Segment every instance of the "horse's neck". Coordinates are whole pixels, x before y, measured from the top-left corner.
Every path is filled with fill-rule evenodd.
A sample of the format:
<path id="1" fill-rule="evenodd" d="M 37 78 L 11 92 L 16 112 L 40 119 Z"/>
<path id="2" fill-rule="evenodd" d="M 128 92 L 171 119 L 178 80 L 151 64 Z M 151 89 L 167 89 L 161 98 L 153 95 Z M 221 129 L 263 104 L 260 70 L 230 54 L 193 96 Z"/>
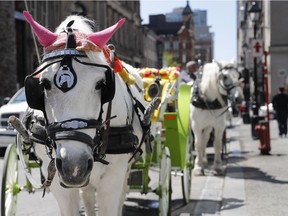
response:
<path id="1" fill-rule="evenodd" d="M 116 82 L 116 87 L 115 96 L 113 100 L 112 107 L 112 111 L 113 115 L 117 115 L 117 118 L 116 118 L 111 121 L 113 126 L 125 125 L 134 122 L 135 118 L 139 118 L 137 117 L 134 109 L 134 104 L 137 102 L 134 100 L 138 100 L 141 103 L 143 103 L 143 100 L 140 100 L 145 97 L 141 94 L 134 85 L 127 85 L 120 76 L 121 75 L 115 74 Z M 129 92 L 128 90 L 129 87 Z"/>
<path id="2" fill-rule="evenodd" d="M 219 102 L 223 107 L 227 105 L 226 99 L 224 99 L 223 95 L 220 94 L 219 91 L 215 91 L 209 90 L 211 91 L 207 91 L 206 98 L 206 100 L 210 102 L 215 102 L 213 101 L 218 100 Z"/>

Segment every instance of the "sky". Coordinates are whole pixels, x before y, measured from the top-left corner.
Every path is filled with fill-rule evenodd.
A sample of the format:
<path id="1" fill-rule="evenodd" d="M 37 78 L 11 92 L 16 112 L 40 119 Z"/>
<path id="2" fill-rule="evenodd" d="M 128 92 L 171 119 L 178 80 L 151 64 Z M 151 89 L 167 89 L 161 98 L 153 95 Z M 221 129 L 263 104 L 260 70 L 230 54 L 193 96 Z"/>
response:
<path id="1" fill-rule="evenodd" d="M 236 0 L 189 0 L 189 4 L 192 10 L 196 9 L 207 10 L 207 25 L 211 26 L 210 31 L 214 33 L 214 58 L 219 61 L 229 60 L 237 60 L 236 51 L 236 43 L 237 39 L 236 28 Z M 142 24 L 149 24 L 149 15 L 158 14 L 165 14 L 171 12 L 174 8 L 181 7 L 185 7 L 187 3 L 187 0 L 140 0 L 140 8 L 141 18 L 143 19 Z"/>

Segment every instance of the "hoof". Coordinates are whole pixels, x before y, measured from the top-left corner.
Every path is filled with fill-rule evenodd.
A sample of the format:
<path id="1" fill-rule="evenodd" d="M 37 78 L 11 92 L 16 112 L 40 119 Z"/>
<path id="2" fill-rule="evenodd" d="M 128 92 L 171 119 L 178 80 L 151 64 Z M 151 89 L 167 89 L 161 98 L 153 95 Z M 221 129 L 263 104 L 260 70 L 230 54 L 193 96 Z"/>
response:
<path id="1" fill-rule="evenodd" d="M 207 160 L 203 160 L 203 165 L 206 169 L 208 166 L 208 160 L 206 159 Z"/>
<path id="2" fill-rule="evenodd" d="M 196 176 L 204 176 L 205 174 L 204 173 L 204 169 L 200 168 L 195 168 L 197 169 L 193 169 L 193 175 Z"/>
<path id="3" fill-rule="evenodd" d="M 214 169 L 212 172 L 213 175 L 216 176 L 223 176 L 224 175 L 224 171 L 221 169 Z"/>

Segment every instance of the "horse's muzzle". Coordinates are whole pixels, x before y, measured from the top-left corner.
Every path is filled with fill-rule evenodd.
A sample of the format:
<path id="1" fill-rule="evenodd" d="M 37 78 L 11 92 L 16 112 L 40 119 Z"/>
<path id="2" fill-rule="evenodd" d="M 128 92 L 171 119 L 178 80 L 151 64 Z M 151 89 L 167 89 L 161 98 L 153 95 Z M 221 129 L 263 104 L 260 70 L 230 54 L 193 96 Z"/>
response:
<path id="1" fill-rule="evenodd" d="M 60 180 L 60 181 L 61 186 L 68 188 L 77 188 L 86 186 L 89 182 L 90 173 L 91 173 L 93 166 L 93 159 L 92 157 L 87 159 L 88 158 L 81 160 L 74 160 L 70 161 L 65 158 L 56 157 L 56 165 Z"/>

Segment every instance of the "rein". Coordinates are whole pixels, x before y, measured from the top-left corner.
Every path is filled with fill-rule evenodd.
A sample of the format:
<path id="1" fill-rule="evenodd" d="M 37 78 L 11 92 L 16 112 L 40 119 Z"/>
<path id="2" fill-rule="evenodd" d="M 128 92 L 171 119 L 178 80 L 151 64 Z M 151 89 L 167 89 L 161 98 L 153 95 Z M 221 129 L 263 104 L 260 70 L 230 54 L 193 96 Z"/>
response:
<path id="1" fill-rule="evenodd" d="M 137 158 L 137 154 L 138 155 L 140 156 L 143 152 L 141 148 L 144 142 L 145 138 L 148 138 L 149 141 L 148 141 L 147 145 L 151 145 L 150 140 L 150 129 L 151 123 L 150 121 L 146 122 L 142 121 L 139 113 L 139 109 L 141 111 L 144 116 L 145 112 L 145 108 L 141 102 L 136 98 L 133 95 L 128 85 L 126 83 L 127 90 L 130 95 L 130 96 L 134 101 L 135 103 L 133 107 L 134 107 L 134 110 L 136 113 L 142 128 L 143 132 L 142 137 L 140 141 L 140 143 L 133 153 L 132 157 L 129 159 L 129 163 L 131 162 L 133 158 Z M 154 113 L 154 110 L 153 111 Z M 144 118 L 145 120 L 145 117 Z"/>

